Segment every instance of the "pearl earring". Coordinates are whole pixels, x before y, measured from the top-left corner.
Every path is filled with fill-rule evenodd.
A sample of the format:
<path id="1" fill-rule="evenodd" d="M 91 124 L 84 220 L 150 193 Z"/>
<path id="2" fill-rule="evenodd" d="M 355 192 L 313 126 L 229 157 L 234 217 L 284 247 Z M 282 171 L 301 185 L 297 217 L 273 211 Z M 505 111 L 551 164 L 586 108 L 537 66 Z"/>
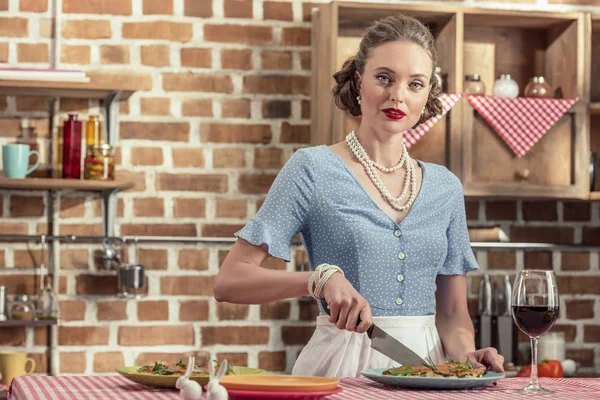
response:
<path id="1" fill-rule="evenodd" d="M 361 102 L 360 95 L 356 97 L 356 99 L 359 105 L 361 105 Z"/>
<path id="2" fill-rule="evenodd" d="M 424 114 L 425 110 L 425 108 L 423 108 L 421 114 L 422 116 Z"/>

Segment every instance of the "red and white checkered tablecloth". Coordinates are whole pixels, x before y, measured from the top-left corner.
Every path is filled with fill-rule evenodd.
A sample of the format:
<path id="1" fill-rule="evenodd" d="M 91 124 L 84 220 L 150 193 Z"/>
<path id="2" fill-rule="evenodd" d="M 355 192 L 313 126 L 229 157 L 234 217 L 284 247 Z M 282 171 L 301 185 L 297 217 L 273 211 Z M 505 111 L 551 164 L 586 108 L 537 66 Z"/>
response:
<path id="1" fill-rule="evenodd" d="M 465 95 L 466 99 L 513 151 L 519 157 L 524 156 L 550 129 L 579 98 L 569 99 L 513 98 Z"/>
<path id="2" fill-rule="evenodd" d="M 404 134 L 405 143 L 408 149 L 424 136 L 431 128 L 434 124 L 438 122 L 442 117 L 448 113 L 453 106 L 457 103 L 461 96 L 461 94 L 442 94 L 439 98 L 442 104 L 443 114 L 431 118 L 421 124 L 415 128 L 407 130 Z"/>
<path id="3" fill-rule="evenodd" d="M 14 378 L 10 388 L 9 400 L 84 400 L 88 399 L 135 400 L 158 399 L 179 400 L 179 392 L 175 390 L 152 389 L 132 382 L 120 376 L 26 376 Z M 414 400 L 420 399 L 437 400 L 449 400 L 470 398 L 496 400 L 524 399 L 522 395 L 510 391 L 522 388 L 527 384 L 529 378 L 514 378 L 501 380 L 498 385 L 473 390 L 433 391 L 402 390 L 373 382 L 365 378 L 342 378 L 340 382 L 341 392 L 324 398 L 328 400 Z M 563 379 L 542 378 L 540 384 L 556 393 L 543 396 L 544 400 L 565 399 L 587 400 L 600 399 L 600 379 L 579 379 L 575 378 Z"/>

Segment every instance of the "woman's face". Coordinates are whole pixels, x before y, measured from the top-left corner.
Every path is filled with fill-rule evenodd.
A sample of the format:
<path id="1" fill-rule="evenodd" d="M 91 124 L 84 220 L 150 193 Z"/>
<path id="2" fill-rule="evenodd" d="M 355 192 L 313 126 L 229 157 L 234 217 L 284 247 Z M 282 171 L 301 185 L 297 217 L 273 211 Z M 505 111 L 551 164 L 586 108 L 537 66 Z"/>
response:
<path id="1" fill-rule="evenodd" d="M 394 134 L 406 131 L 417 123 L 425 106 L 430 89 L 430 79 L 432 68 L 432 60 L 426 51 L 418 45 L 407 41 L 395 41 L 385 43 L 372 50 L 358 83 L 361 101 L 362 118 L 361 124 L 365 123 L 376 131 Z"/>

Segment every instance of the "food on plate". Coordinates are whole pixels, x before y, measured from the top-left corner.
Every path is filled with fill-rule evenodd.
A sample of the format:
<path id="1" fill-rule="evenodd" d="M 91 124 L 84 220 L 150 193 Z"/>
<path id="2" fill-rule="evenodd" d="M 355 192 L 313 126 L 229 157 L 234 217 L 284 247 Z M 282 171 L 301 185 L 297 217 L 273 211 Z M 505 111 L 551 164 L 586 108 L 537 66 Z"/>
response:
<path id="1" fill-rule="evenodd" d="M 476 378 L 480 378 L 485 374 L 486 370 L 485 368 L 474 368 L 469 359 L 465 362 L 456 362 L 454 361 L 442 364 L 435 365 L 430 359 L 429 362 L 421 366 L 404 365 L 399 367 L 394 367 L 383 371 L 383 375 L 401 376 L 436 377 Z"/>
<path id="2" fill-rule="evenodd" d="M 186 372 L 187 364 L 183 362 L 183 357 L 176 364 L 170 364 L 162 361 L 158 361 L 153 364 L 142 366 L 138 368 L 138 372 L 156 375 L 184 375 Z M 208 376 L 208 363 L 202 366 L 198 365 L 195 365 L 191 376 Z M 225 375 L 231 375 L 236 374 L 230 365 L 227 365 L 227 370 Z M 217 373 L 220 367 L 220 363 L 216 360 L 213 360 L 215 368 L 215 373 Z"/>

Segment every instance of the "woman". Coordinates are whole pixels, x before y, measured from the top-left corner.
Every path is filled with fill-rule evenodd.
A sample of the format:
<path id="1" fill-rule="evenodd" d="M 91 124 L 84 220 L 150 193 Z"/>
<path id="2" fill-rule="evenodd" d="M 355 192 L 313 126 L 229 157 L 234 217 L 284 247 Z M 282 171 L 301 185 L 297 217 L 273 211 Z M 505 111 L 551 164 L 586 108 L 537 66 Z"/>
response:
<path id="1" fill-rule="evenodd" d="M 461 182 L 444 167 L 411 159 L 403 143 L 403 132 L 441 112 L 440 90 L 433 76 L 437 56 L 432 35 L 426 27 L 414 18 L 399 15 L 385 18 L 367 29 L 355 57 L 348 60 L 335 75 L 334 97 L 337 106 L 362 119 L 358 131 L 350 133 L 344 142 L 299 150 L 288 161 L 275 180 L 261 209 L 237 235 L 238 239 L 222 265 L 215 281 L 215 299 L 236 303 L 265 303 L 309 294 L 327 301 L 332 316 L 318 315 L 315 333 L 300 355 L 293 369 L 294 375 L 359 376 L 362 369 L 390 367 L 398 364 L 370 347 L 370 338 L 364 333 L 373 321 L 424 358 L 429 357 L 436 363 L 446 362 L 448 358 L 465 361 L 469 356 L 474 364 L 503 372 L 503 358 L 492 348 L 475 350 L 473 328 L 467 309 L 465 273 L 478 267 L 469 243 Z M 296 233 L 301 233 L 314 272 L 290 272 L 267 270 L 260 266 L 269 255 L 290 261 L 290 244 Z"/>

